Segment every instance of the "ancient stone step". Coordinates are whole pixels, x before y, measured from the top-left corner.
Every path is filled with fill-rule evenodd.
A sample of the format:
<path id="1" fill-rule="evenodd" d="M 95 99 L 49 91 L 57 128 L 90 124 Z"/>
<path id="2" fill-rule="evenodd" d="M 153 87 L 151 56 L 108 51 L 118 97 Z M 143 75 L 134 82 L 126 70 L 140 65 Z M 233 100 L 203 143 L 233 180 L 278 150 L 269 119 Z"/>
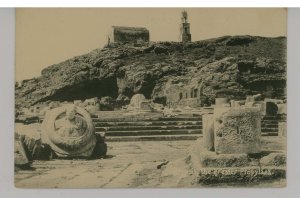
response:
<path id="1" fill-rule="evenodd" d="M 278 128 L 262 128 L 261 130 L 262 134 L 264 132 L 278 132 Z"/>
<path id="2" fill-rule="evenodd" d="M 275 119 L 279 117 L 276 115 L 266 115 L 262 118 L 265 119 Z"/>
<path id="3" fill-rule="evenodd" d="M 144 136 L 159 135 L 174 135 L 191 134 L 202 134 L 202 129 L 194 129 L 190 130 L 152 130 L 134 131 L 110 131 L 105 133 L 105 136 L 139 136 L 146 135 Z M 98 132 L 97 130 L 96 133 Z"/>
<path id="4" fill-rule="evenodd" d="M 200 121 L 203 119 L 200 117 L 169 117 L 151 118 L 146 118 L 144 119 L 132 117 L 125 117 L 121 118 L 92 118 L 93 121 L 104 122 L 136 122 L 153 121 Z"/>
<path id="5" fill-rule="evenodd" d="M 263 128 L 278 128 L 278 123 L 274 124 L 262 123 L 261 126 Z"/>
<path id="6" fill-rule="evenodd" d="M 263 132 L 262 131 L 261 136 L 278 136 L 278 132 Z"/>
<path id="7" fill-rule="evenodd" d="M 189 140 L 195 140 L 203 136 L 201 135 L 203 134 L 195 135 L 197 134 L 194 134 L 190 135 L 169 135 L 153 136 L 155 135 L 149 136 L 112 136 L 106 137 L 106 142 L 117 142 L 134 141 L 170 141 Z M 262 136 L 278 136 L 278 134 L 276 133 L 262 133 Z"/>
<path id="8" fill-rule="evenodd" d="M 106 137 L 106 142 L 121 142 L 128 141 L 126 142 L 133 141 L 169 141 L 188 140 L 195 140 L 200 137 L 202 137 L 202 135 L 197 135 L 191 134 L 193 135 L 169 135 L 153 136 L 155 135 L 149 136 L 114 136 Z"/>
<path id="9" fill-rule="evenodd" d="M 105 117 L 106 118 L 125 118 L 123 117 L 130 118 L 128 117 L 135 118 L 140 118 L 144 119 L 147 118 L 162 117 L 164 116 L 162 112 L 143 111 L 121 111 L 115 110 L 117 111 L 99 111 L 93 112 L 93 113 L 92 117 L 101 118 Z"/>
<path id="10" fill-rule="evenodd" d="M 265 133 L 268 134 L 274 134 L 272 133 L 276 134 L 277 137 L 278 135 L 278 129 L 277 131 L 273 130 L 275 131 L 264 131 L 260 133 L 263 134 Z"/>
<path id="11" fill-rule="evenodd" d="M 275 124 L 276 125 L 277 123 L 277 126 L 279 121 L 275 120 L 265 120 L 260 123 L 265 124 Z"/>
<path id="12" fill-rule="evenodd" d="M 132 131 L 141 130 L 139 131 L 146 130 L 174 130 L 191 129 L 202 129 L 202 125 L 169 125 L 163 126 L 164 125 L 160 126 L 120 126 L 102 127 L 95 127 L 96 131 L 101 131 L 105 132 L 114 131 Z"/>
<path id="13" fill-rule="evenodd" d="M 281 115 L 273 115 L 275 116 L 271 115 L 266 115 L 268 116 L 264 116 L 262 119 L 262 121 L 269 120 L 278 120 L 276 121 L 281 120 L 284 119 L 282 120 L 286 119 L 286 117 Z"/>
<path id="14" fill-rule="evenodd" d="M 278 129 L 278 124 L 274 125 L 275 124 L 269 124 L 265 125 L 267 124 L 263 124 L 262 123 L 261 128 L 273 128 L 271 129 L 275 128 L 273 129 Z"/>
<path id="15" fill-rule="evenodd" d="M 196 139 L 200 134 L 202 137 L 202 132 L 203 124 L 201 116 L 196 116 L 184 115 L 173 117 L 161 117 L 163 116 L 147 117 L 115 117 L 104 118 L 101 116 L 93 115 L 93 122 L 95 126 L 97 132 L 105 132 L 107 141 L 140 141 L 171 140 L 175 140 Z M 281 116 L 276 115 L 274 116 L 266 116 L 262 119 L 261 124 L 261 136 L 278 136 L 278 123 L 281 119 Z"/>
<path id="16" fill-rule="evenodd" d="M 160 118 L 159 119 L 159 120 L 164 121 L 198 121 L 202 120 L 202 117 L 162 117 Z"/>
<path id="17" fill-rule="evenodd" d="M 96 128 L 97 127 L 101 127 L 118 126 L 157 126 L 176 125 L 202 125 L 202 121 L 141 121 L 129 122 L 131 121 L 125 122 L 117 122 L 113 121 L 109 122 L 105 122 L 97 120 L 94 120 L 93 122 Z"/>
<path id="18" fill-rule="evenodd" d="M 152 116 L 154 117 L 146 116 L 130 116 L 124 117 L 120 116 L 116 117 L 108 117 L 104 118 L 99 115 L 93 115 L 93 122 L 95 126 L 97 132 L 106 132 L 106 141 L 159 141 L 182 140 L 194 140 L 198 138 L 202 133 L 202 116 L 182 115 L 174 117 Z"/>

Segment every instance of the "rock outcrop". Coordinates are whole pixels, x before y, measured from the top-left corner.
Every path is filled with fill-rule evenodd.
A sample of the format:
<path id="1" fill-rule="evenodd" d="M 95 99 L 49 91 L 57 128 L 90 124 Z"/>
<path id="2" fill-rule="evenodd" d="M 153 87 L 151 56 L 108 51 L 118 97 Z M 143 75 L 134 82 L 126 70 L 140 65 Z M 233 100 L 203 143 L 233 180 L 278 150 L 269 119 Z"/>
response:
<path id="1" fill-rule="evenodd" d="M 261 93 L 267 97 L 275 97 L 280 98 L 284 97 L 284 90 L 286 82 L 286 37 L 269 38 L 246 36 L 227 36 L 219 38 L 188 43 L 168 42 L 151 43 L 147 45 L 136 47 L 132 45 L 123 45 L 114 43 L 101 49 L 97 49 L 87 54 L 75 57 L 60 63 L 52 65 L 42 70 L 41 76 L 24 81 L 16 86 L 15 98 L 17 106 L 24 107 L 51 100 L 62 101 L 70 101 L 95 97 L 129 98 L 136 93 L 143 94 L 146 98 L 163 103 L 166 96 L 164 90 L 173 84 L 202 84 L 202 94 L 208 102 L 220 95 L 235 99 L 244 97 L 249 94 Z"/>

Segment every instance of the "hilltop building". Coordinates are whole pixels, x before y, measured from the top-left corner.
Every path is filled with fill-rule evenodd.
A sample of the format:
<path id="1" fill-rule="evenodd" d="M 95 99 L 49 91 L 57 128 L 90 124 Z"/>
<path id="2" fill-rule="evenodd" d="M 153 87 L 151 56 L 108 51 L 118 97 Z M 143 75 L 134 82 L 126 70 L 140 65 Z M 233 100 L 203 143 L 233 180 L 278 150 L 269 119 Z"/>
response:
<path id="1" fill-rule="evenodd" d="M 108 39 L 109 39 L 109 44 L 110 42 L 123 43 L 145 43 L 149 42 L 150 34 L 149 35 L 149 30 L 144 27 L 132 27 L 116 26 L 112 26 L 112 31 Z"/>
<path id="2" fill-rule="evenodd" d="M 182 13 L 181 22 L 182 22 L 180 27 L 181 37 L 181 41 L 184 42 L 191 42 L 190 25 L 190 23 L 188 23 L 188 15 L 186 11 L 183 11 Z"/>

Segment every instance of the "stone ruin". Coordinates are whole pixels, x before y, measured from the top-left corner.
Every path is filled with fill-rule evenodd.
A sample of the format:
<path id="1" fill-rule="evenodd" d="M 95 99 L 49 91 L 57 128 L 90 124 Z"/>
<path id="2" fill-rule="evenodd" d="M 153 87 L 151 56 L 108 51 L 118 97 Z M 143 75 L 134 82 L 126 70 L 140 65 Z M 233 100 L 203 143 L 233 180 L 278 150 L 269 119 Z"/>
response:
<path id="1" fill-rule="evenodd" d="M 135 94 L 131 99 L 129 105 L 127 106 L 127 110 L 136 111 L 151 111 L 153 110 L 153 106 L 151 101 L 146 99 L 144 95 L 142 94 Z"/>
<path id="2" fill-rule="evenodd" d="M 190 80 L 192 81 L 188 83 L 183 83 L 181 82 L 173 84 L 174 83 L 170 80 L 167 84 L 167 85 L 165 89 L 166 101 L 166 105 L 170 108 L 183 107 L 200 108 L 203 102 L 202 91 L 202 83 L 198 83 L 197 81 Z"/>
<path id="3" fill-rule="evenodd" d="M 263 149 L 262 145 L 261 130 L 261 112 L 262 106 L 259 108 L 255 106 L 253 101 L 246 101 L 244 105 L 231 101 L 231 107 L 226 98 L 217 98 L 215 104 L 213 113 L 203 115 L 203 139 L 198 139 L 196 144 L 191 148 L 191 159 L 193 167 L 196 172 L 198 182 L 203 184 L 239 182 L 248 183 L 266 180 L 286 178 L 286 153 L 281 151 L 272 151 Z"/>
<path id="4" fill-rule="evenodd" d="M 62 157 L 89 157 L 91 156 L 96 144 L 95 130 L 89 113 L 82 108 L 74 106 L 62 106 L 64 107 L 57 108 L 47 113 L 44 120 L 42 124 L 42 141 L 50 146 L 57 156 Z"/>
<path id="5" fill-rule="evenodd" d="M 207 114 L 203 115 L 203 137 L 204 141 L 203 143 L 205 148 L 210 151 L 214 151 L 218 154 L 253 153 L 259 153 L 261 150 L 261 144 L 260 140 L 261 132 L 261 119 L 259 110 L 255 108 L 249 107 L 231 107 L 226 104 L 226 99 L 221 99 L 217 98 L 216 103 L 213 114 Z"/>
<path id="6" fill-rule="evenodd" d="M 110 34 L 108 44 L 110 44 L 110 42 L 117 43 L 128 43 L 139 44 L 148 43 L 150 37 L 149 30 L 144 27 L 134 27 L 116 26 L 112 26 L 112 33 Z"/>
<path id="7" fill-rule="evenodd" d="M 261 120 L 259 112 L 257 109 L 249 108 L 242 109 L 236 108 L 238 109 L 233 108 L 228 110 L 227 112 L 222 109 L 220 114 L 219 108 L 215 108 L 214 117 L 214 145 L 216 153 L 230 154 L 237 153 L 259 153 L 261 148 L 260 138 L 261 126 Z"/>
<path id="8" fill-rule="evenodd" d="M 38 123 L 42 121 L 46 114 L 46 112 L 52 109 L 67 105 L 71 105 L 73 104 L 76 106 L 83 108 L 91 114 L 95 114 L 98 111 L 113 111 L 115 106 L 114 100 L 110 97 L 105 97 L 98 98 L 98 97 L 89 98 L 84 100 L 64 101 L 65 102 L 57 101 L 48 101 L 37 104 L 28 108 L 24 107 L 19 109 L 16 109 L 15 120 L 16 122 L 20 122 L 26 124 Z"/>
<path id="9" fill-rule="evenodd" d="M 33 160 L 49 160 L 55 158 L 94 158 L 106 156 L 107 148 L 106 144 L 104 141 L 105 137 L 105 133 L 97 134 L 95 133 L 95 129 L 90 114 L 83 108 L 72 104 L 68 104 L 47 111 L 46 115 L 42 124 L 41 131 L 36 131 L 31 135 L 25 131 L 24 134 L 16 132 L 15 155 L 15 163 L 17 167 L 28 167 Z"/>

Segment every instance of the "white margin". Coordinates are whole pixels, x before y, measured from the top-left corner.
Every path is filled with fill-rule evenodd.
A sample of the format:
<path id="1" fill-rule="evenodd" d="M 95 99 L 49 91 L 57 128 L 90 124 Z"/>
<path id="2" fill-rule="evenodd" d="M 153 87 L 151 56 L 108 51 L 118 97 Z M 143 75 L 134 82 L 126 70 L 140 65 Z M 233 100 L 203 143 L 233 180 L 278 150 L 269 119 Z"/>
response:
<path id="1" fill-rule="evenodd" d="M 87 189 L 82 190 L 78 189 L 74 190 L 60 190 L 52 189 L 48 190 L 32 189 L 17 189 L 14 187 L 13 174 L 13 149 L 14 95 L 14 34 L 15 30 L 14 21 L 14 9 L 0 9 L 0 91 L 0 119 L 1 123 L 0 128 L 0 197 L 6 198 L 15 197 L 29 198 L 68 197 L 76 198 L 89 197 L 131 197 L 129 198 L 139 197 L 207 197 L 211 198 L 216 197 L 237 197 L 248 198 L 256 197 L 271 198 L 282 197 L 297 198 L 300 194 L 300 133 L 299 129 L 300 119 L 300 46 L 300 9 L 289 9 L 288 18 L 288 119 L 288 180 L 286 188 L 270 189 L 272 188 L 256 189 L 234 188 L 223 189 L 225 188 L 177 189 L 95 189 L 91 190 Z"/>
<path id="2" fill-rule="evenodd" d="M 265 1 L 257 0 L 246 1 L 238 0 L 202 0 L 198 1 L 192 0 L 171 0 L 167 1 L 155 0 L 148 1 L 134 0 L 111 0 L 107 1 L 91 0 L 54 0 L 25 0 L 4 0 L 0 2 L 0 6 L 5 7 L 283 7 L 300 6 L 300 1 L 292 0 L 263 0 Z"/>

